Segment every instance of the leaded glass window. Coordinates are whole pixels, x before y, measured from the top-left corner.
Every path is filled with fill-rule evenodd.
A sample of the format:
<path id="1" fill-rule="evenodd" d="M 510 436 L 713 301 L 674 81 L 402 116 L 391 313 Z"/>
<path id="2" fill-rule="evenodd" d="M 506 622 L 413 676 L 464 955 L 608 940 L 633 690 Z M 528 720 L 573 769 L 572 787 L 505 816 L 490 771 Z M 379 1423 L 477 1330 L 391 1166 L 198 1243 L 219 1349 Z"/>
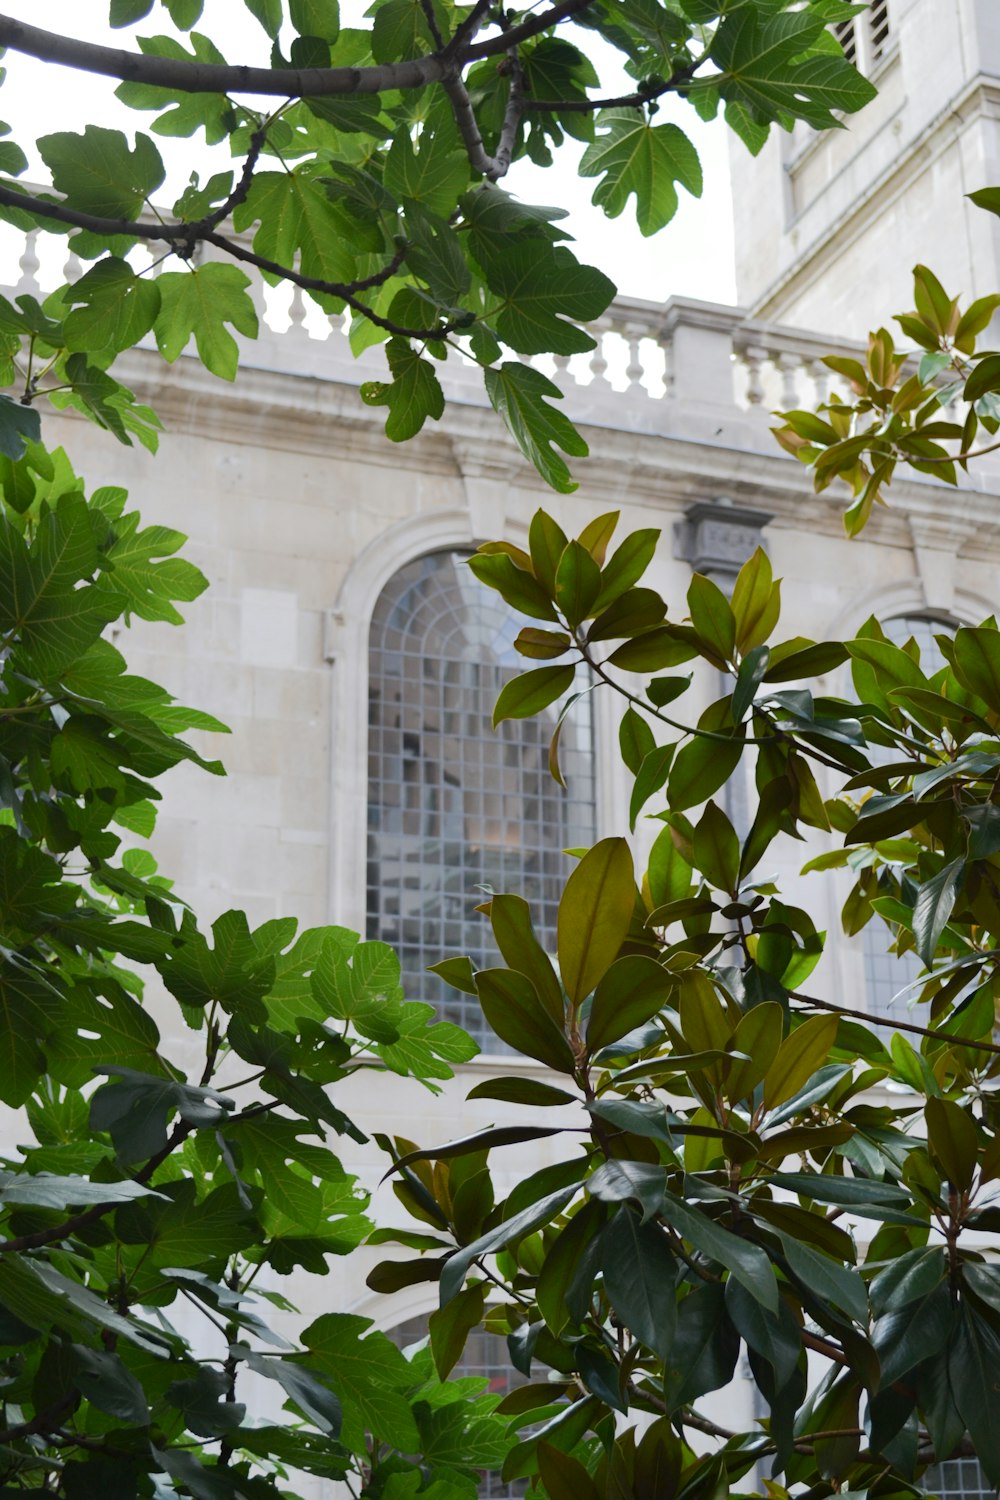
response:
<path id="1" fill-rule="evenodd" d="M 996 1493 L 995 1488 L 989 1482 L 977 1458 L 970 1456 L 963 1456 L 944 1461 L 927 1469 L 920 1482 L 921 1486 L 928 1494 L 936 1496 L 941 1500 L 992 1500 Z"/>
<path id="2" fill-rule="evenodd" d="M 889 1020 L 905 1019 L 907 1003 L 919 993 L 919 987 L 915 985 L 893 1003 L 896 996 L 923 972 L 923 964 L 913 951 L 900 955 L 888 951 L 889 931 L 879 919 L 875 918 L 866 925 L 863 934 L 865 971 L 866 1007 L 872 1014 Z M 929 678 L 947 663 L 935 636 L 942 634 L 951 635 L 956 627 L 951 622 L 923 615 L 903 615 L 889 618 L 881 623 L 886 637 L 902 649 L 912 640 L 919 648 L 921 669 Z M 887 761 L 899 758 L 887 749 L 884 756 Z"/>
<path id="3" fill-rule="evenodd" d="M 593 739 L 588 696 L 578 701 L 564 726 L 559 757 L 568 789 L 561 789 L 548 770 L 548 747 L 558 713 L 557 705 L 530 719 L 506 721 L 494 732 L 491 711 L 502 686 L 526 666 L 512 644 L 526 620 L 476 581 L 460 552 L 449 551 L 422 556 L 403 567 L 386 586 L 376 607 L 370 632 L 367 935 L 387 942 L 400 954 L 407 997 L 432 1002 L 440 1014 L 500 1048 L 486 1029 L 477 1002 L 446 987 L 427 967 L 449 956 L 469 954 L 477 968 L 499 963 L 488 921 L 476 911 L 485 888 L 521 895 L 531 904 L 541 943 L 554 953 L 558 898 L 571 865 L 562 851 L 595 842 Z"/>

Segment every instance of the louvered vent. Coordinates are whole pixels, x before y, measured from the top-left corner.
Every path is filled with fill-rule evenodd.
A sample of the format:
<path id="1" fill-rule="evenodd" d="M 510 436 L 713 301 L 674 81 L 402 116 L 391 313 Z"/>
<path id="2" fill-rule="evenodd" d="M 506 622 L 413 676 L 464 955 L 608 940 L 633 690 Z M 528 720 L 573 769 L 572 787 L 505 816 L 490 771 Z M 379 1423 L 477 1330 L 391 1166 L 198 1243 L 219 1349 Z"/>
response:
<path id="1" fill-rule="evenodd" d="M 842 48 L 846 59 L 851 63 L 857 65 L 857 40 L 855 28 L 855 21 L 853 19 L 836 23 L 833 28 L 834 33 Z"/>
<path id="2" fill-rule="evenodd" d="M 889 0 L 873 0 L 867 16 L 870 40 L 870 56 L 873 63 L 881 59 L 888 48 L 890 35 Z"/>

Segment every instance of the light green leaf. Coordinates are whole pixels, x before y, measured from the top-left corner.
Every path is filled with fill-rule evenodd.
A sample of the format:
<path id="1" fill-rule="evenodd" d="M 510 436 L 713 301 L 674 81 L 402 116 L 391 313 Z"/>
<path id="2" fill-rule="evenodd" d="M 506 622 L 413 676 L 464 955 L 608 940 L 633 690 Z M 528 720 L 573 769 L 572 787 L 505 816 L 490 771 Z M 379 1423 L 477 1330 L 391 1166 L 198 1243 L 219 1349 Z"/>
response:
<path id="1" fill-rule="evenodd" d="M 360 389 L 362 400 L 369 405 L 388 405 L 389 411 L 385 426 L 386 435 L 393 441 L 406 441 L 420 431 L 428 417 L 438 421 L 444 413 L 444 395 L 431 362 L 416 352 L 407 338 L 393 337 L 385 347 L 392 377 L 392 382 L 366 382 Z"/>
<path id="2" fill-rule="evenodd" d="M 137 132 L 133 149 L 122 132 L 88 124 L 82 133 L 60 132 L 38 138 L 38 150 L 51 173 L 53 186 L 75 209 L 103 217 L 133 220 L 139 215 L 145 201 L 164 182 L 165 172 L 158 150 L 148 136 Z"/>
<path id="3" fill-rule="evenodd" d="M 579 1005 L 605 975 L 617 957 L 631 922 L 635 901 L 635 886 L 631 852 L 624 838 L 609 838 L 598 843 L 585 854 L 567 883 L 560 901 L 557 928 L 557 944 L 562 981 L 572 1004 Z"/>
<path id="4" fill-rule="evenodd" d="M 772 1109 L 797 1093 L 826 1059 L 835 1038 L 839 1022 L 836 1014 L 813 1016 L 800 1024 L 782 1043 L 773 1062 L 767 1071 L 764 1082 L 764 1104 L 767 1109 Z"/>
<path id="5" fill-rule="evenodd" d="M 564 413 L 553 407 L 547 398 L 561 399 L 562 392 L 541 372 L 516 362 L 509 361 L 484 371 L 486 390 L 492 405 L 502 418 L 524 455 L 551 487 L 562 493 L 571 493 L 578 487 L 571 477 L 566 463 L 556 451 L 557 447 L 571 456 L 586 456 L 589 452 L 588 445 Z"/>
<path id="6" fill-rule="evenodd" d="M 235 380 L 238 361 L 238 346 L 224 325 L 229 324 L 245 336 L 255 338 L 259 329 L 256 311 L 246 289 L 250 286 L 249 278 L 233 264 L 208 262 L 190 271 L 164 273 L 157 279 L 162 304 L 155 323 L 155 334 L 161 354 L 170 362 L 176 361 L 194 335 L 199 358 L 212 373 L 228 380 Z"/>
<path id="7" fill-rule="evenodd" d="M 678 208 L 677 181 L 695 197 L 701 196 L 703 181 L 698 155 L 688 136 L 675 124 L 649 125 L 641 111 L 629 109 L 601 110 L 596 119 L 598 137 L 584 152 L 579 169 L 583 177 L 604 176 L 591 198 L 611 219 L 619 216 L 634 193 L 636 201 L 636 220 L 644 237 L 657 232 L 672 218 Z"/>

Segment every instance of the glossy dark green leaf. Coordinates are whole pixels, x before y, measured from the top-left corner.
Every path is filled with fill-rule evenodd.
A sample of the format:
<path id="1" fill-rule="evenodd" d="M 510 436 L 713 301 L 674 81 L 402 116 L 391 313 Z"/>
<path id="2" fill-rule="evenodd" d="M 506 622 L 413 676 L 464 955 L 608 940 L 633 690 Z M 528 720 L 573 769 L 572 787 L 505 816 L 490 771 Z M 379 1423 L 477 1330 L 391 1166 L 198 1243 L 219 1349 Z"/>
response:
<path id="1" fill-rule="evenodd" d="M 490 920 L 497 945 L 506 963 L 529 977 L 552 1020 L 561 1028 L 564 1022 L 564 1000 L 561 986 L 550 959 L 542 947 L 535 933 L 528 904 L 519 896 L 499 894 L 492 897 L 490 903 Z"/>
<path id="2" fill-rule="evenodd" d="M 967 1191 L 972 1185 L 976 1172 L 979 1148 L 979 1134 L 967 1111 L 954 1101 L 938 1098 L 927 1099 L 924 1109 L 929 1145 L 940 1163 L 950 1184 L 960 1192 Z"/>
<path id="3" fill-rule="evenodd" d="M 695 827 L 692 845 L 695 866 L 715 889 L 734 894 L 738 882 L 740 862 L 740 846 L 738 837 L 727 816 L 713 801 L 709 801 L 701 818 Z"/>
<path id="4" fill-rule="evenodd" d="M 608 837 L 587 852 L 569 878 L 560 902 L 557 927 L 559 964 L 563 984 L 572 1004 L 579 1005 L 606 973 L 617 956 L 630 926 L 635 902 L 635 887 L 631 853 L 624 839 Z"/>
<path id="5" fill-rule="evenodd" d="M 785 1102 L 801 1089 L 827 1059 L 837 1032 L 838 1020 L 837 1015 L 819 1015 L 801 1022 L 783 1042 L 764 1079 L 764 1102 L 766 1108 L 771 1109 Z"/>
<path id="6" fill-rule="evenodd" d="M 469 1100 L 485 1098 L 495 1099 L 537 1107 L 551 1107 L 577 1102 L 577 1096 L 534 1079 L 518 1077 L 505 1077 L 488 1080 L 474 1086 L 467 1095 Z"/>
<path id="7" fill-rule="evenodd" d="M 680 633 L 681 627 L 662 626 L 645 632 L 615 649 L 607 659 L 611 665 L 627 671 L 646 674 L 660 671 L 691 660 L 697 653 L 697 647 Z"/>
<path id="8" fill-rule="evenodd" d="M 445 1380 L 461 1358 L 469 1335 L 482 1319 L 485 1303 L 486 1283 L 480 1283 L 466 1287 L 443 1306 L 435 1310 L 430 1316 L 428 1323 L 430 1343 L 436 1369 L 440 1378 Z"/>
<path id="9" fill-rule="evenodd" d="M 633 775 L 637 775 L 645 758 L 655 750 L 655 738 L 647 720 L 630 705 L 622 718 L 619 728 L 619 745 L 623 761 Z"/>
<path id="10" fill-rule="evenodd" d="M 463 1284 L 468 1270 L 476 1260 L 516 1241 L 555 1218 L 577 1193 L 578 1187 L 574 1184 L 559 1189 L 532 1203 L 522 1211 L 505 1220 L 472 1243 L 459 1250 L 447 1262 L 441 1277 L 441 1305 L 443 1306 L 455 1296 Z"/>
<path id="11" fill-rule="evenodd" d="M 579 541 L 570 541 L 564 550 L 557 567 L 555 581 L 555 597 L 559 609 L 572 629 L 576 628 L 588 614 L 599 592 L 601 579 L 600 569 L 588 550 Z"/>
<path id="12" fill-rule="evenodd" d="M 952 914 L 966 871 L 965 860 L 957 859 L 949 862 L 934 876 L 920 884 L 913 910 L 913 929 L 916 951 L 927 967 L 933 964 L 939 940 Z"/>
<path id="13" fill-rule="evenodd" d="M 593 1480 L 581 1462 L 548 1443 L 541 1442 L 537 1450 L 538 1471 L 550 1500 L 600 1500 L 599 1493 Z"/>
<path id="14" fill-rule="evenodd" d="M 742 722 L 755 698 L 759 687 L 764 678 L 769 660 L 769 652 L 766 646 L 761 645 L 753 648 L 741 662 L 732 699 L 732 715 L 734 723 L 738 724 Z"/>
<path id="15" fill-rule="evenodd" d="M 595 616 L 606 609 L 635 585 L 645 572 L 653 558 L 661 532 L 657 529 L 641 529 L 629 534 L 616 549 L 603 569 L 601 589 L 594 603 Z"/>
<path id="16" fill-rule="evenodd" d="M 668 783 L 669 806 L 675 811 L 684 811 L 706 801 L 715 794 L 734 772 L 740 761 L 744 744 L 737 738 L 727 741 L 695 737 L 682 746 L 675 756 Z"/>
<path id="17" fill-rule="evenodd" d="M 616 1041 L 651 1018 L 667 1003 L 675 988 L 675 980 L 669 971 L 650 957 L 633 954 L 618 959 L 609 968 L 596 987 L 586 1029 L 587 1050 L 592 1054 Z"/>
<path id="18" fill-rule="evenodd" d="M 740 570 L 734 585 L 730 602 L 735 622 L 735 641 L 740 652 L 744 655 L 761 646 L 768 637 L 777 622 L 779 609 L 779 591 L 774 584 L 770 561 L 763 549 L 758 547 Z"/>
<path id="19" fill-rule="evenodd" d="M 795 1370 L 801 1350 L 799 1331 L 795 1318 L 784 1299 L 778 1297 L 770 1308 L 764 1305 L 734 1276 L 727 1279 L 725 1297 L 726 1310 L 734 1326 L 750 1347 L 769 1363 L 774 1373 L 775 1386 L 779 1390 L 789 1382 Z"/>
<path id="20" fill-rule="evenodd" d="M 668 1357 L 676 1322 L 675 1279 L 676 1262 L 663 1230 L 652 1223 L 644 1222 L 627 1206 L 622 1206 L 607 1226 L 603 1240 L 604 1287 L 613 1307 L 623 1325 L 661 1360 Z"/>
<path id="21" fill-rule="evenodd" d="M 507 603 L 517 610 L 532 617 L 555 621 L 559 619 L 550 598 L 536 578 L 530 573 L 518 567 L 506 553 L 478 553 L 469 559 L 469 568 L 481 582 L 496 590 Z"/>
<path id="22" fill-rule="evenodd" d="M 707 1393 L 721 1389 L 733 1378 L 739 1353 L 740 1338 L 726 1312 L 724 1287 L 720 1282 L 697 1285 L 679 1304 L 674 1341 L 665 1368 L 665 1398 L 669 1409 L 688 1403 Z"/>
<path id="23" fill-rule="evenodd" d="M 1000 633 L 993 629 L 964 627 L 956 631 L 954 638 L 954 664 L 956 674 L 964 687 L 986 703 L 991 712 L 1000 714 Z"/>
<path id="24" fill-rule="evenodd" d="M 502 688 L 493 711 L 493 728 L 508 719 L 531 717 L 549 706 L 572 687 L 575 671 L 573 665 L 563 665 L 540 668 L 515 677 Z"/>
<path id="25" fill-rule="evenodd" d="M 844 1266 L 800 1241 L 796 1236 L 782 1233 L 781 1241 L 792 1273 L 807 1291 L 831 1303 L 863 1327 L 867 1328 L 869 1316 L 868 1298 L 864 1282 L 854 1267 Z"/>
<path id="26" fill-rule="evenodd" d="M 545 1008 L 530 980 L 525 975 L 506 969 L 481 970 L 475 975 L 478 995 L 486 1019 L 497 1035 L 516 1049 L 545 1063 L 559 1072 L 572 1074 L 575 1066 L 573 1055 L 565 1038 Z"/>
<path id="27" fill-rule="evenodd" d="M 654 749 L 644 757 L 637 773 L 630 802 L 629 817 L 630 829 L 634 831 L 636 822 L 640 813 L 647 803 L 666 783 L 674 754 L 675 745 L 669 744 Z"/>
<path id="28" fill-rule="evenodd" d="M 774 1272 L 764 1251 L 759 1247 L 739 1237 L 717 1224 L 704 1213 L 688 1204 L 673 1193 L 665 1192 L 663 1202 L 664 1219 L 699 1251 L 727 1268 L 732 1277 L 766 1313 L 773 1315 L 779 1304 Z"/>
<path id="29" fill-rule="evenodd" d="M 735 646 L 736 623 L 730 603 L 719 587 L 709 578 L 696 572 L 688 589 L 687 599 L 692 625 L 705 649 L 720 667 L 724 667 L 732 658 Z"/>
<path id="30" fill-rule="evenodd" d="M 529 545 L 534 571 L 542 586 L 553 596 L 555 590 L 555 579 L 559 562 L 568 543 L 565 533 L 556 521 L 542 509 L 535 512 L 529 527 Z"/>
<path id="31" fill-rule="evenodd" d="M 749 1096 L 766 1075 L 781 1045 L 784 1020 L 784 1013 L 780 1004 L 769 1001 L 755 1006 L 742 1018 L 733 1035 L 729 1047 L 732 1052 L 743 1056 L 734 1058 L 725 1081 L 725 1095 L 735 1102 Z"/>

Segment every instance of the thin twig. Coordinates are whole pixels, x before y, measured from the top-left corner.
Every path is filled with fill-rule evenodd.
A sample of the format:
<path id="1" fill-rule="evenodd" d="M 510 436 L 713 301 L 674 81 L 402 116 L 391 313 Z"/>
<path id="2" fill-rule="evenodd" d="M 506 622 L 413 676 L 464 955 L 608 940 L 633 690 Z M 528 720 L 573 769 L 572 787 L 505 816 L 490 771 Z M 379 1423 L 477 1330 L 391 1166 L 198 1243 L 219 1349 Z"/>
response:
<path id="1" fill-rule="evenodd" d="M 382 286 L 397 273 L 406 258 L 409 246 L 402 244 L 387 264 L 370 276 L 348 283 L 340 283 L 309 276 L 260 255 L 219 233 L 203 227 L 207 220 L 199 223 L 145 224 L 135 221 L 104 218 L 0 186 L 0 206 L 9 206 L 104 235 L 125 235 L 146 240 L 167 241 L 182 258 L 189 258 L 195 241 L 213 244 L 234 258 L 308 290 L 338 298 L 368 320 L 391 334 L 420 341 L 437 340 L 476 321 L 471 311 L 434 327 L 414 328 L 399 324 L 375 312 L 356 294 Z"/>
<path id="2" fill-rule="evenodd" d="M 896 1020 L 883 1020 L 868 1012 L 845 1007 L 794 991 L 789 991 L 789 998 L 828 1012 L 863 1021 L 868 1025 L 885 1029 L 905 1031 L 957 1046 L 963 1046 L 995 1055 L 1000 1055 L 1000 1046 L 950 1033 Z M 935 976 L 928 974 L 928 982 Z"/>

